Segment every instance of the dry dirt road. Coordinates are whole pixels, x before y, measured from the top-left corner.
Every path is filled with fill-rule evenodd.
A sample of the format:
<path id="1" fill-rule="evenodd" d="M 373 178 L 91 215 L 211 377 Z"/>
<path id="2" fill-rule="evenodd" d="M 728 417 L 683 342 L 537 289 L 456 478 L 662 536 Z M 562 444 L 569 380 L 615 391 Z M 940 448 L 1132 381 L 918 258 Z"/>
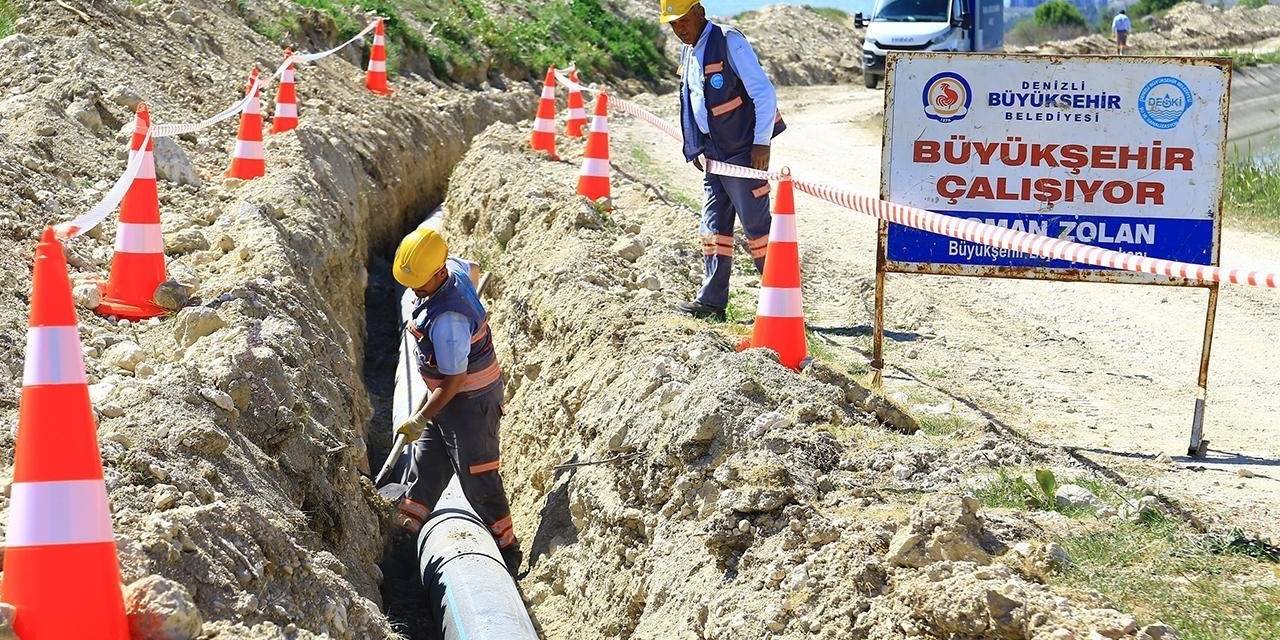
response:
<path id="1" fill-rule="evenodd" d="M 1207 459 L 1186 458 L 1207 296 L 1206 290 L 1107 284 L 1061 283 L 907 275 L 888 276 L 885 393 L 918 412 L 996 423 L 1035 441 L 1066 448 L 1095 470 L 1176 499 L 1201 518 L 1280 539 L 1280 358 L 1280 292 L 1234 287 L 1222 289 L 1210 375 L 1206 431 L 1211 446 Z M 868 361 L 873 303 L 875 220 L 800 194 L 797 203 L 807 321 L 818 337 L 852 362 Z M 788 88 L 779 97 L 790 128 L 774 142 L 773 167 L 790 166 L 794 173 L 876 194 L 879 187 L 883 92 L 847 86 Z M 633 156 L 614 159 L 623 170 L 637 170 L 631 160 L 646 162 L 655 182 L 696 201 L 701 201 L 701 175 L 683 162 L 676 145 L 636 120 L 616 124 L 616 134 Z M 1280 264 L 1280 237 L 1225 228 L 1222 263 Z M 742 305 L 754 310 L 755 289 L 744 289 Z M 670 120 L 674 98 L 656 100 Z"/>

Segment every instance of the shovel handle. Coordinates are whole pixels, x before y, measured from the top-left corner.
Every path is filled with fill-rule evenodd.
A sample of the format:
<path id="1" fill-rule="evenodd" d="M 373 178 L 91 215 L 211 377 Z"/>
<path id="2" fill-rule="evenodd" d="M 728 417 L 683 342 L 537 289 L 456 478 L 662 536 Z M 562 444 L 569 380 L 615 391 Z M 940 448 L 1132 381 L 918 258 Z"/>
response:
<path id="1" fill-rule="evenodd" d="M 391 472 L 399 458 L 402 451 L 406 444 L 406 438 L 404 434 L 397 433 L 387 457 L 380 471 L 375 479 L 375 487 L 381 487 Z"/>

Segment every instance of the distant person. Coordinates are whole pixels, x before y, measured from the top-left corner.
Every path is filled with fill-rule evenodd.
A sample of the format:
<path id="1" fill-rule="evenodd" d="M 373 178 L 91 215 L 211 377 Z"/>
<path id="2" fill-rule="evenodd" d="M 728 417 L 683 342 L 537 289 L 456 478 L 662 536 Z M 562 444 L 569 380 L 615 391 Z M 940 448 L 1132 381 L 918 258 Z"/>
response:
<path id="1" fill-rule="evenodd" d="M 680 63 L 681 82 L 680 101 L 684 156 L 701 172 L 705 168 L 698 157 L 768 171 L 771 139 L 786 129 L 777 110 L 776 93 L 747 39 L 738 31 L 709 22 L 699 0 L 660 0 L 660 22 L 669 25 L 683 44 Z M 706 174 L 704 178 L 704 202 L 700 229 L 704 260 L 704 277 L 695 301 L 679 304 L 677 310 L 695 317 L 724 319 L 733 259 L 735 214 L 740 219 L 756 269 L 762 272 L 770 228 L 769 181 Z"/>
<path id="2" fill-rule="evenodd" d="M 1131 27 L 1131 22 L 1124 10 L 1120 10 L 1117 15 L 1113 18 L 1112 28 L 1115 35 L 1116 45 L 1116 55 L 1123 55 L 1127 46 L 1127 37 Z"/>

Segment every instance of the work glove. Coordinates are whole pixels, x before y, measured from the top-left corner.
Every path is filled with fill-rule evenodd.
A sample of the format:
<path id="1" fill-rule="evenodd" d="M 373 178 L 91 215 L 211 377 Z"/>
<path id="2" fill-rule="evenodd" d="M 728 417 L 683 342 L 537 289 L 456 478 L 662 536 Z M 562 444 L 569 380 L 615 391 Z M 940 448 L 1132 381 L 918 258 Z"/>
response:
<path id="1" fill-rule="evenodd" d="M 428 421 L 417 414 L 416 414 L 396 427 L 396 433 L 405 436 L 407 442 L 416 441 L 423 433 L 427 425 Z"/>

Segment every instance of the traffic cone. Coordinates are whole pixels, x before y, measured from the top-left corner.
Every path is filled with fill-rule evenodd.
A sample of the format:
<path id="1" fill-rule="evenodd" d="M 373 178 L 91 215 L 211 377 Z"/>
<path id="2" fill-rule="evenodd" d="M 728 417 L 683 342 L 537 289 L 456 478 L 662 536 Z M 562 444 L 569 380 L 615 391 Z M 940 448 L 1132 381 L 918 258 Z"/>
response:
<path id="1" fill-rule="evenodd" d="M 793 186 L 789 170 L 784 169 L 774 200 L 772 219 L 760 291 L 760 297 L 751 339 L 739 348 L 766 347 L 778 353 L 780 364 L 799 371 L 807 357 L 807 346 L 802 303 L 800 266 L 795 217 Z"/>
<path id="2" fill-rule="evenodd" d="M 566 134 L 571 137 L 579 138 L 583 136 L 583 130 L 587 120 L 582 93 L 575 85 L 569 88 L 568 103 L 568 118 L 566 122 Z M 569 71 L 569 79 L 576 84 L 580 83 L 575 68 Z"/>
<path id="3" fill-rule="evenodd" d="M 14 630 L 23 640 L 128 640 L 129 634 L 120 582 L 121 578 L 111 518 L 65 256 L 51 228 L 46 228 L 35 252 L 30 317 L 8 518 L 0 599 L 16 607 Z"/>
<path id="4" fill-rule="evenodd" d="M 546 151 L 552 159 L 557 159 L 555 136 L 556 130 L 556 108 L 554 67 L 549 67 L 545 79 L 539 104 L 535 118 L 531 140 L 531 145 L 534 150 Z"/>
<path id="5" fill-rule="evenodd" d="M 392 90 L 388 85 L 386 70 L 386 46 L 385 31 L 383 19 L 379 17 L 375 29 L 370 54 L 366 79 L 366 86 L 372 93 L 387 96 L 392 95 Z"/>
<path id="6" fill-rule="evenodd" d="M 273 134 L 286 132 L 297 127 L 298 123 L 298 114 L 294 67 L 291 62 L 282 73 L 279 85 L 271 131 Z M 286 49 L 286 61 L 292 54 L 291 49 Z"/>
<path id="7" fill-rule="evenodd" d="M 259 74 L 255 67 L 250 74 L 246 96 L 252 90 L 252 95 L 242 111 L 239 128 L 230 165 L 226 175 L 230 177 L 249 180 L 265 175 L 265 157 L 263 147 L 263 133 L 261 109 L 258 93 L 261 88 L 254 86 Z"/>
<path id="8" fill-rule="evenodd" d="M 142 143 L 150 126 L 149 112 L 145 103 L 138 106 L 134 131 L 130 147 L 130 160 L 138 153 L 144 154 L 139 170 L 121 203 L 114 255 L 108 280 L 102 287 L 102 302 L 94 311 L 102 316 L 115 316 L 136 320 L 164 315 L 169 311 L 153 303 L 153 298 L 156 288 L 167 279 L 153 153 L 154 139 L 149 140 L 144 150 Z"/>
<path id="9" fill-rule="evenodd" d="M 607 95 L 601 92 L 597 97 L 595 105 L 595 114 L 591 121 L 589 136 L 586 145 L 578 182 L 577 192 L 594 202 L 611 197 L 610 181 L 610 148 L 607 117 Z"/>

